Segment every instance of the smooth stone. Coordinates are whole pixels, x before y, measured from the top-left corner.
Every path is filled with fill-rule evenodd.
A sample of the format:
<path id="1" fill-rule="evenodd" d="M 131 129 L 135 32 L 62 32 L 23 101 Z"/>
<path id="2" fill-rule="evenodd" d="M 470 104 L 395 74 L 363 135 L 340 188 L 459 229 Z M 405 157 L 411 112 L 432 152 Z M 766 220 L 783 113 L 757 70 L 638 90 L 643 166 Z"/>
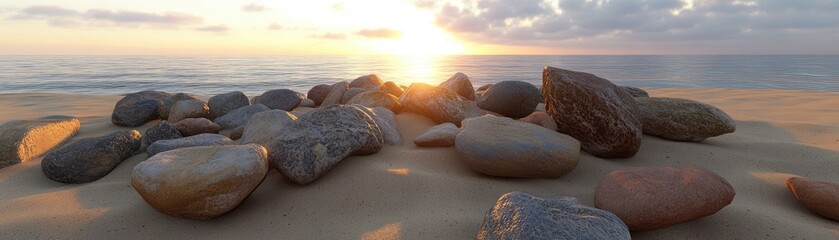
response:
<path id="1" fill-rule="evenodd" d="M 581 205 L 576 198 L 570 197 L 542 198 L 521 192 L 511 192 L 501 196 L 492 208 L 487 212 L 480 230 L 476 239 L 482 240 L 497 239 L 526 239 L 530 240 L 543 239 L 601 239 L 606 240 L 619 239 L 630 240 L 631 236 L 627 226 L 615 215 L 606 211 Z"/>
<path id="2" fill-rule="evenodd" d="M 571 71 L 545 66 L 543 74 L 543 84 L 547 111 L 557 123 L 559 132 L 569 135 L 582 142 L 582 149 L 596 156 L 606 158 L 627 158 L 635 155 L 640 148 L 642 133 L 642 125 L 638 113 L 638 109 L 632 97 L 626 92 L 607 80 L 588 73 Z"/>
<path id="3" fill-rule="evenodd" d="M 475 102 L 463 98 L 446 89 L 422 83 L 413 83 L 399 99 L 404 111 L 417 113 L 430 118 L 439 124 L 448 122 L 459 126 L 464 119 L 486 115 L 485 111 L 478 108 Z"/>
<path id="4" fill-rule="evenodd" d="M 290 122 L 297 120 L 297 116 L 289 112 L 281 110 L 272 110 L 255 114 L 245 126 L 242 135 L 242 143 L 245 144 L 255 143 L 268 148 L 275 138 L 283 133 L 283 128 Z"/>
<path id="5" fill-rule="evenodd" d="M 448 90 L 468 100 L 476 100 L 476 96 L 474 88 L 471 82 L 466 74 L 458 72 L 451 77 L 451 78 L 437 86 Z"/>
<path id="6" fill-rule="evenodd" d="M 351 99 L 357 95 L 368 91 L 368 89 L 362 88 L 349 88 L 344 94 L 341 101 L 341 104 L 348 104 L 348 103 Z"/>
<path id="7" fill-rule="evenodd" d="M 625 91 L 633 97 L 650 97 L 648 93 L 644 90 L 640 88 L 628 86 L 618 86 Z"/>
<path id="8" fill-rule="evenodd" d="M 344 95 L 349 88 L 349 82 L 344 81 L 333 84 L 331 89 L 329 93 L 320 106 L 323 107 L 340 104 L 342 100 Z"/>
<path id="9" fill-rule="evenodd" d="M 796 199 L 813 212 L 821 216 L 831 219 L 835 221 L 839 221 L 839 184 L 821 181 L 813 180 L 807 178 L 797 177 L 793 177 L 786 180 L 786 184 Z"/>
<path id="10" fill-rule="evenodd" d="M 182 148 L 202 146 L 206 146 L 229 145 L 234 144 L 233 140 L 225 136 L 217 134 L 208 133 L 176 139 L 162 140 L 157 141 L 147 147 L 148 156 L 153 156 L 159 153 Z"/>
<path id="11" fill-rule="evenodd" d="M 379 107 L 383 107 L 388 109 L 397 114 L 402 111 L 402 106 L 398 98 L 388 93 L 380 91 L 371 91 L 367 92 L 364 92 L 354 96 L 351 100 L 346 103 L 349 105 L 355 104 L 371 108 Z"/>
<path id="12" fill-rule="evenodd" d="M 272 167 L 277 170 L 289 180 L 298 184 L 307 184 L 314 181 L 327 172 L 345 158 L 352 155 L 368 155 L 376 153 L 383 147 L 383 136 L 377 124 L 368 114 L 356 107 L 344 105 L 333 105 L 326 107 L 322 107 L 302 116 L 297 120 L 286 125 L 284 133 L 277 137 L 269 149 L 270 162 Z"/>
<path id="13" fill-rule="evenodd" d="M 277 109 L 286 111 L 290 111 L 297 107 L 300 103 L 305 97 L 304 95 L 295 91 L 287 89 L 279 89 L 277 90 L 271 90 L 264 93 L 258 98 L 258 103 L 262 104 L 273 110 L 273 109 Z"/>
<path id="14" fill-rule="evenodd" d="M 215 134 L 219 133 L 222 129 L 222 127 L 206 118 L 188 118 L 178 122 L 174 124 L 175 128 L 185 137 L 187 137 L 207 133 L 211 133 Z"/>
<path id="15" fill-rule="evenodd" d="M 266 150 L 261 146 L 254 144 L 248 145 L 195 147 L 174 150 L 156 155 L 136 165 L 133 169 L 131 176 L 131 185 L 150 206 L 162 213 L 173 216 L 194 219 L 211 219 L 222 215 L 234 209 L 256 189 L 263 181 L 269 169 L 267 161 Z"/>
<path id="16" fill-rule="evenodd" d="M 148 129 L 143 137 L 143 143 L 148 146 L 157 141 L 161 140 L 176 139 L 184 137 L 176 127 L 172 124 L 165 120 L 161 120 L 158 124 Z"/>
<path id="17" fill-rule="evenodd" d="M 49 178 L 55 181 L 65 183 L 85 183 L 98 180 L 110 173 L 118 164 L 134 155 L 140 148 L 142 144 L 141 136 L 140 132 L 133 130 L 125 130 L 112 133 L 104 136 L 81 139 L 48 153 L 41 162 L 41 167 L 44 174 Z"/>
<path id="18" fill-rule="evenodd" d="M 126 95 L 116 103 L 111 117 L 112 123 L 119 126 L 134 127 L 142 125 L 150 121 L 161 118 L 161 109 L 164 109 L 164 103 L 165 99 L 171 97 L 171 94 L 163 92 L 151 91 L 143 91 Z"/>
<path id="19" fill-rule="evenodd" d="M 362 88 L 370 90 L 375 89 L 382 86 L 383 82 L 378 76 L 374 74 L 369 74 L 371 75 L 367 75 L 359 77 L 349 83 L 349 88 Z"/>
<path id="20" fill-rule="evenodd" d="M 195 97 L 185 93 L 178 93 L 170 97 L 163 99 L 163 106 L 160 110 L 160 119 L 168 119 L 171 112 L 171 110 L 174 106 L 175 104 L 181 101 L 192 100 L 200 100 L 196 98 Z"/>
<path id="21" fill-rule="evenodd" d="M 384 107 L 380 107 L 370 108 L 358 105 L 351 105 L 357 107 L 361 110 L 368 114 L 376 123 L 380 130 L 382 134 L 384 143 L 389 145 L 396 146 L 400 146 L 404 143 L 399 132 L 394 113 L 390 110 Z"/>
<path id="22" fill-rule="evenodd" d="M 168 121 L 172 123 L 177 123 L 183 119 L 192 118 L 204 118 L 211 119 L 213 118 L 212 114 L 209 109 L 208 105 L 204 102 L 200 100 L 183 100 L 175 103 L 172 108 L 169 116 Z"/>
<path id="23" fill-rule="evenodd" d="M 251 97 L 250 100 L 250 104 L 253 105 L 258 104 L 259 98 L 260 97 L 258 94 L 257 96 Z"/>
<path id="24" fill-rule="evenodd" d="M 557 131 L 558 129 L 556 122 L 550 115 L 545 112 L 534 112 L 526 117 L 517 120 L 521 121 L 526 122 L 538 125 L 553 131 Z"/>
<path id="25" fill-rule="evenodd" d="M 490 111 L 498 113 L 511 118 L 522 118 L 527 116 L 535 110 L 539 103 L 541 96 L 539 89 L 532 84 L 520 81 L 503 81 L 495 84 L 485 92 L 477 102 L 478 107 Z"/>
<path id="26" fill-rule="evenodd" d="M 74 118 L 68 119 L 59 119 L 22 120 L 10 121 L 0 125 L 0 169 L 5 167 L 34 159 L 62 144 L 77 134 L 80 129 L 80 121 Z"/>
<path id="27" fill-rule="evenodd" d="M 313 108 L 317 107 L 316 103 L 311 99 L 310 99 L 306 98 L 308 99 L 303 99 L 299 105 L 296 107 L 302 107 Z"/>
<path id="28" fill-rule="evenodd" d="M 718 175 L 705 169 L 689 167 L 684 168 L 664 167 L 654 168 L 631 168 L 612 172 L 600 180 L 596 188 L 594 197 L 595 207 L 614 213 L 628 226 L 631 231 L 639 231 L 659 229 L 686 222 L 712 215 L 731 203 L 735 195 L 735 191 L 727 181 Z"/>
<path id="29" fill-rule="evenodd" d="M 321 84 L 313 87 L 307 92 L 307 99 L 311 99 L 315 104 L 315 106 L 321 105 L 331 91 L 332 87 L 333 86 L 325 84 Z"/>
<path id="30" fill-rule="evenodd" d="M 244 132 L 245 127 L 243 126 L 239 126 L 241 127 L 238 127 L 229 132 L 227 136 L 231 139 L 234 140 L 239 140 L 241 139 Z"/>
<path id="31" fill-rule="evenodd" d="M 432 127 L 414 139 L 414 143 L 418 146 L 423 147 L 445 147 L 454 146 L 456 137 L 460 130 L 455 124 L 449 123 L 444 123 Z"/>
<path id="32" fill-rule="evenodd" d="M 543 178 L 556 178 L 570 172 L 576 167 L 580 157 L 580 143 L 572 137 L 531 124 L 502 117 L 496 117 L 488 115 L 464 120 L 462 129 L 456 137 L 455 146 L 458 153 L 462 160 L 474 170 L 488 175 L 502 177 Z"/>
<path id="33" fill-rule="evenodd" d="M 251 104 L 247 96 L 243 93 L 239 91 L 236 91 L 227 93 L 218 95 L 211 97 L 208 101 L 208 105 L 211 112 L 214 117 L 219 117 L 223 116 L 232 111 Z"/>
<path id="34" fill-rule="evenodd" d="M 385 92 L 394 96 L 398 98 L 399 97 L 404 93 L 404 89 L 393 82 L 392 81 L 388 81 L 383 84 L 381 90 L 379 91 Z"/>
<path id="35" fill-rule="evenodd" d="M 219 118 L 217 118 L 213 121 L 224 129 L 231 129 L 239 127 L 245 125 L 250 119 L 253 115 L 257 113 L 272 110 L 266 106 L 262 104 L 256 104 L 242 107 L 233 111 Z"/>
<path id="36" fill-rule="evenodd" d="M 635 99 L 639 110 L 639 114 L 643 127 L 643 132 L 646 134 L 660 137 L 666 139 L 677 141 L 683 141 L 700 142 L 707 138 L 735 132 L 736 128 L 735 122 L 731 117 L 721 110 L 713 106 L 706 104 L 690 100 L 673 98 L 654 98 L 644 97 Z"/>

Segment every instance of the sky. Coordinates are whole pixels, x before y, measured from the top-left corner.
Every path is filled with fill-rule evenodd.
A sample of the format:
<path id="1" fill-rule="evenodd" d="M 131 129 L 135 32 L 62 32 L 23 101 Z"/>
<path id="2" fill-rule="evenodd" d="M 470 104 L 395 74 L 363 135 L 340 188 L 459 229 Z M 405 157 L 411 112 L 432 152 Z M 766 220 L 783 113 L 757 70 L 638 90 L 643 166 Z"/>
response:
<path id="1" fill-rule="evenodd" d="M 387 55 L 491 54 L 510 55 L 738 54 L 839 54 L 839 1 L 833 0 L 447 0 L 336 0 L 314 1 L 258 0 L 119 0 L 104 1 L 83 0 L 0 0 L 0 54 L 7 55 Z"/>

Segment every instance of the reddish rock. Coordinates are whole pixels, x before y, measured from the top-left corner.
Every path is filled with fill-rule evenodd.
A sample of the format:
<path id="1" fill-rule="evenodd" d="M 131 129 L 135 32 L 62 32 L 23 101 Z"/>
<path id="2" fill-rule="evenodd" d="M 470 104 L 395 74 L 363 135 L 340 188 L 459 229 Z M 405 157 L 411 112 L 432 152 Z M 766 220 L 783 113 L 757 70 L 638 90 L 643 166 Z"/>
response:
<path id="1" fill-rule="evenodd" d="M 325 100 L 327 96 L 330 92 L 332 88 L 332 86 L 324 84 L 320 84 L 311 88 L 307 93 L 307 98 L 313 100 L 316 106 L 321 104 Z"/>
<path id="2" fill-rule="evenodd" d="M 468 100 L 476 100 L 476 96 L 474 88 L 468 76 L 462 73 L 458 72 L 449 79 L 438 86 L 444 88 L 458 95 L 463 97 Z"/>
<path id="3" fill-rule="evenodd" d="M 382 86 L 381 91 L 385 92 L 397 97 L 400 97 L 404 92 L 403 88 L 395 84 L 394 82 L 388 81 L 389 82 L 385 82 Z"/>
<path id="4" fill-rule="evenodd" d="M 211 133 L 218 134 L 222 129 L 222 127 L 215 123 L 207 119 L 203 118 L 188 118 L 178 122 L 174 124 L 175 128 L 184 136 L 192 136 L 204 133 Z"/>
<path id="5" fill-rule="evenodd" d="M 446 89 L 422 83 L 413 83 L 400 98 L 401 103 L 404 111 L 415 112 L 430 118 L 438 123 L 444 123 L 448 122 L 459 126 L 464 119 L 474 117 L 485 115 L 486 111 L 479 109 L 475 101 L 471 101 L 463 98 Z"/>
<path id="6" fill-rule="evenodd" d="M 364 106 L 369 108 L 382 107 L 386 108 L 397 114 L 402 111 L 402 106 L 398 98 L 392 95 L 385 92 L 379 91 L 371 91 L 367 92 L 364 92 L 356 95 L 346 103 L 350 105 L 355 104 Z"/>
<path id="7" fill-rule="evenodd" d="M 558 130 L 555 120 L 548 114 L 544 112 L 534 112 L 528 116 L 524 118 L 518 119 L 518 120 L 538 125 L 551 130 L 556 131 Z"/>
<path id="8" fill-rule="evenodd" d="M 638 110 L 632 97 L 625 91 L 607 80 L 588 73 L 571 71 L 550 67 L 546 67 L 543 72 L 543 93 L 546 103 L 546 110 L 556 121 L 559 132 L 572 136 L 580 141 L 584 150 L 598 157 L 611 158 L 622 158 L 634 156 L 639 151 L 642 134 L 641 120 L 637 117 Z"/>
<path id="9" fill-rule="evenodd" d="M 633 168 L 615 171 L 611 173 L 600 181 L 595 190 L 595 207 L 614 213 L 633 231 L 637 231 L 658 229 L 712 215 L 731 203 L 735 195 L 735 191 L 727 181 L 713 172 L 699 168 L 683 168 L 661 167 L 659 168 Z"/>
<path id="10" fill-rule="evenodd" d="M 356 88 L 375 89 L 381 87 L 383 84 L 383 82 L 378 76 L 374 74 L 369 74 L 371 75 L 367 75 L 356 78 L 356 79 L 349 83 L 349 88 Z"/>
<path id="11" fill-rule="evenodd" d="M 169 123 L 176 123 L 184 119 L 191 118 L 206 118 L 211 119 L 214 117 L 210 111 L 208 104 L 203 101 L 199 100 L 182 100 L 184 101 L 179 101 L 174 104 L 170 111 L 168 119 Z"/>
<path id="12" fill-rule="evenodd" d="M 341 100 L 342 100 L 344 95 L 349 88 L 349 82 L 343 81 L 332 85 L 329 93 L 324 100 L 320 105 L 322 107 L 333 105 L 341 104 Z"/>
<path id="13" fill-rule="evenodd" d="M 797 199 L 809 209 L 813 212 L 824 217 L 837 221 L 839 221 L 839 184 L 814 180 L 798 177 L 788 178 L 786 182 L 788 187 L 796 199 Z"/>

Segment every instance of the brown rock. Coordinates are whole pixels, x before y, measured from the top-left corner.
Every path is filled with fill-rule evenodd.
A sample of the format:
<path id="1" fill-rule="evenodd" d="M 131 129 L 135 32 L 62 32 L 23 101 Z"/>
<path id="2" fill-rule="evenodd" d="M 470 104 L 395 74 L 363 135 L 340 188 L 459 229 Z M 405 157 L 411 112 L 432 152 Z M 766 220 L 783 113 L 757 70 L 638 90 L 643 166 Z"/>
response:
<path id="1" fill-rule="evenodd" d="M 213 119 L 213 116 L 209 109 L 208 104 L 200 100 L 183 100 L 175 103 L 171 109 L 168 120 L 171 123 L 176 123 L 184 119 L 191 118 L 202 118 Z"/>
<path id="2" fill-rule="evenodd" d="M 449 122 L 459 126 L 464 119 L 486 115 L 486 111 L 479 109 L 474 101 L 467 100 L 446 89 L 422 83 L 413 83 L 400 98 L 401 103 L 404 111 L 415 112 L 430 118 L 438 123 L 442 123 Z"/>
<path id="3" fill-rule="evenodd" d="M 837 221 L 839 221 L 839 184 L 821 181 L 819 181 L 798 177 L 792 177 L 787 180 L 786 183 L 789 189 L 793 194 L 795 198 L 813 212 L 824 217 Z"/>
<path id="4" fill-rule="evenodd" d="M 347 102 L 348 105 L 356 104 L 364 106 L 369 108 L 382 107 L 386 108 L 397 114 L 402 111 L 402 106 L 398 98 L 392 95 L 385 92 L 379 91 L 368 91 L 370 92 L 365 92 L 355 95 L 352 99 Z"/>
<path id="5" fill-rule="evenodd" d="M 400 97 L 404 92 L 403 88 L 391 81 L 389 81 L 384 83 L 381 89 L 381 91 L 385 92 L 397 97 Z"/>
<path id="6" fill-rule="evenodd" d="M 439 86 L 467 99 L 468 100 L 476 100 L 476 96 L 474 88 L 472 84 L 467 75 L 460 72 L 458 72 L 449 79 L 439 85 Z"/>
<path id="7" fill-rule="evenodd" d="M 518 120 L 538 125 L 551 130 L 557 131 L 558 127 L 557 128 L 556 122 L 550 115 L 544 112 L 534 112 L 528 116 L 524 118 L 518 119 Z"/>
<path id="8" fill-rule="evenodd" d="M 643 125 L 643 133 L 675 141 L 688 141 L 699 142 L 709 137 L 713 137 L 728 133 L 732 133 L 737 129 L 734 120 L 721 110 L 713 106 L 706 104 L 690 100 L 673 98 L 655 98 L 644 97 L 635 99 L 639 110 L 639 116 Z"/>
<path id="9" fill-rule="evenodd" d="M 205 118 L 188 118 L 180 121 L 174 124 L 175 128 L 185 137 L 197 135 L 205 133 L 211 133 L 218 134 L 222 129 L 222 127 L 215 123 Z"/>
<path id="10" fill-rule="evenodd" d="M 371 75 L 367 75 L 356 78 L 356 79 L 349 83 L 349 88 L 356 88 L 375 89 L 383 85 L 383 82 L 377 75 L 373 74 L 369 74 Z"/>
<path id="11" fill-rule="evenodd" d="M 313 100 L 316 106 L 322 104 L 325 99 L 330 92 L 332 88 L 332 86 L 324 84 L 320 84 L 313 87 L 309 90 L 307 94 L 307 98 Z"/>
<path id="12" fill-rule="evenodd" d="M 639 149 L 642 135 L 642 126 L 637 114 L 638 110 L 632 97 L 626 92 L 607 80 L 588 73 L 578 72 L 549 67 L 545 67 L 543 74 L 543 95 L 545 96 L 547 112 L 556 120 L 559 132 L 567 134 L 579 140 L 584 150 L 596 156 L 608 158 L 619 158 L 630 157 L 636 154 Z"/>
<path id="13" fill-rule="evenodd" d="M 329 93 L 320 106 L 323 107 L 340 104 L 345 92 L 349 89 L 349 82 L 343 81 L 332 85 L 331 89 Z"/>
<path id="14" fill-rule="evenodd" d="M 368 91 L 368 89 L 362 88 L 349 88 L 344 94 L 341 101 L 341 104 L 347 104 L 351 99 L 357 95 Z"/>
<path id="15" fill-rule="evenodd" d="M 658 229 L 712 215 L 731 203 L 735 195 L 735 191 L 727 181 L 713 172 L 699 168 L 684 168 L 661 167 L 657 168 L 633 168 L 612 172 L 600 181 L 595 190 L 595 207 L 614 213 L 633 231 L 649 230 Z"/>
<path id="16" fill-rule="evenodd" d="M 69 119 L 50 119 L 28 120 L 11 121 L 0 125 L 0 168 L 24 162 L 37 157 L 58 146 L 78 133 L 80 128 L 80 120 L 71 118 Z"/>

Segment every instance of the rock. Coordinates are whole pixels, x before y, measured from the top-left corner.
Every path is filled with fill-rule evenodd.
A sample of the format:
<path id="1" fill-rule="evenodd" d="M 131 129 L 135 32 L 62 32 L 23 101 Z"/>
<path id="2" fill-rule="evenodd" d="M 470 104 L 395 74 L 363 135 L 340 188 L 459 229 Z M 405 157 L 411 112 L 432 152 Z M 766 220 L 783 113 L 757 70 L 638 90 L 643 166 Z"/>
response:
<path id="1" fill-rule="evenodd" d="M 315 106 L 321 105 L 326 98 L 330 92 L 332 88 L 332 86 L 325 84 L 321 84 L 313 87 L 307 92 L 307 99 L 312 99 L 315 104 Z"/>
<path id="2" fill-rule="evenodd" d="M 170 97 L 163 100 L 163 108 L 160 109 L 160 119 L 168 119 L 171 112 L 171 110 L 177 102 L 189 100 L 198 100 L 198 99 L 188 94 L 184 93 L 178 93 Z"/>
<path id="3" fill-rule="evenodd" d="M 232 210 L 253 192 L 263 181 L 269 169 L 267 161 L 266 150 L 261 146 L 254 144 L 247 145 L 194 147 L 174 150 L 156 155 L 136 165 L 131 173 L 131 185 L 141 196 L 146 202 L 158 211 L 172 216 L 195 219 L 211 219 L 222 215 Z"/>
<path id="4" fill-rule="evenodd" d="M 223 116 L 232 111 L 251 104 L 247 96 L 244 93 L 237 91 L 227 93 L 218 95 L 217 95 L 209 99 L 208 104 L 209 108 L 211 112 L 214 117 L 219 117 Z"/>
<path id="5" fill-rule="evenodd" d="M 599 239 L 607 240 L 618 239 L 630 240 L 631 236 L 627 226 L 615 215 L 606 211 L 581 205 L 575 197 L 542 198 L 521 192 L 512 192 L 503 195 L 487 213 L 481 228 L 476 239 L 482 240 L 487 239 Z"/>
<path id="6" fill-rule="evenodd" d="M 290 111 L 297 107 L 300 103 L 305 97 L 303 94 L 287 89 L 280 89 L 264 92 L 258 99 L 258 103 L 262 104 L 266 106 L 271 109 L 278 109 L 288 111 Z"/>
<path id="7" fill-rule="evenodd" d="M 817 214 L 835 221 L 839 221 L 839 184 L 821 181 L 819 181 L 798 177 L 793 177 L 786 180 L 786 184 L 796 199 L 806 206 L 808 209 Z"/>
<path id="8" fill-rule="evenodd" d="M 183 119 L 192 118 L 203 118 L 212 119 L 213 117 L 212 113 L 211 113 L 207 104 L 200 100 L 183 100 L 175 103 L 170 112 L 169 116 L 168 121 L 172 123 L 177 123 Z"/>
<path id="9" fill-rule="evenodd" d="M 709 137 L 713 137 L 728 133 L 732 133 L 737 129 L 734 120 L 721 110 L 713 106 L 698 102 L 684 99 L 670 98 L 652 98 L 644 97 L 635 99 L 639 110 L 639 114 L 643 127 L 643 133 L 671 140 L 700 142 Z"/>
<path id="10" fill-rule="evenodd" d="M 345 81 L 339 82 L 333 85 L 329 93 L 326 98 L 320 106 L 323 107 L 340 104 L 346 91 L 349 89 L 349 83 Z"/>
<path id="11" fill-rule="evenodd" d="M 618 86 L 622 89 L 627 92 L 630 96 L 635 97 L 649 97 L 649 94 L 644 90 L 640 88 L 628 86 Z"/>
<path id="12" fill-rule="evenodd" d="M 361 110 L 368 114 L 376 123 L 380 130 L 382 134 L 384 143 L 389 145 L 396 146 L 400 146 L 404 143 L 399 132 L 394 113 L 387 108 L 381 107 L 370 108 L 358 105 L 351 105 L 357 107 Z"/>
<path id="13" fill-rule="evenodd" d="M 570 71 L 546 66 L 543 73 L 543 85 L 547 111 L 556 122 L 560 132 L 579 140 L 582 144 L 582 149 L 598 157 L 611 158 L 622 158 L 634 156 L 639 151 L 642 134 L 642 127 L 635 102 L 630 95 L 607 80 L 588 73 Z"/>
<path id="14" fill-rule="evenodd" d="M 576 167 L 580 157 L 580 143 L 569 136 L 545 129 L 535 125 L 502 117 L 484 116 L 464 120 L 461 132 L 456 136 L 455 147 L 462 160 L 474 170 L 491 176 L 508 177 L 539 178 L 556 178 L 570 172 Z"/>
<path id="15" fill-rule="evenodd" d="M 495 84 L 486 84 L 484 85 L 483 85 L 476 90 L 477 91 L 485 91 L 492 87 Z"/>
<path id="16" fill-rule="evenodd" d="M 8 121 L 0 126 L 0 168 L 28 161 L 38 157 L 50 150 L 60 145 L 78 133 L 80 128 L 80 121 L 77 119 L 50 119 Z"/>
<path id="17" fill-rule="evenodd" d="M 467 100 L 445 89 L 428 85 L 423 83 L 413 83 L 399 99 L 404 111 L 415 112 L 430 118 L 437 123 L 444 123 L 448 122 L 459 126 L 464 119 L 468 118 L 481 116 L 486 114 L 486 112 L 478 108 L 475 102 Z"/>
<path id="18" fill-rule="evenodd" d="M 398 97 L 402 95 L 404 91 L 403 88 L 397 85 L 393 82 L 392 81 L 388 81 L 383 84 L 381 90 L 383 92 L 385 92 L 394 96 L 398 98 Z"/>
<path id="19" fill-rule="evenodd" d="M 161 118 L 161 111 L 164 107 L 164 101 L 172 95 L 164 92 L 150 91 L 144 91 L 142 92 L 128 94 L 116 103 L 112 115 L 112 123 L 120 126 L 133 127 L 142 125 L 150 121 Z"/>
<path id="20" fill-rule="evenodd" d="M 153 156 L 159 153 L 176 149 L 191 147 L 202 146 L 230 145 L 235 143 L 229 137 L 217 134 L 207 133 L 183 138 L 166 140 L 160 140 L 155 142 L 146 149 L 149 156 Z"/>
<path id="21" fill-rule="evenodd" d="M 41 163 L 41 167 L 44 174 L 49 178 L 55 181 L 65 183 L 85 183 L 95 181 L 109 174 L 118 164 L 134 155 L 140 148 L 142 143 L 141 134 L 135 130 L 113 132 L 105 136 L 81 139 L 51 152 L 45 156 Z"/>
<path id="22" fill-rule="evenodd" d="M 460 72 L 458 72 L 449 79 L 438 86 L 439 87 L 446 89 L 468 100 L 476 100 L 476 96 L 474 88 L 472 84 L 467 75 Z"/>
<path id="23" fill-rule="evenodd" d="M 378 76 L 374 74 L 370 74 L 370 75 L 361 76 L 349 83 L 349 88 L 362 88 L 370 90 L 378 88 L 382 86 L 383 82 Z"/>
<path id="24" fill-rule="evenodd" d="M 442 123 L 444 124 L 437 125 L 430 128 L 425 132 L 413 140 L 417 146 L 424 147 L 443 147 L 454 146 L 456 137 L 460 130 L 457 126 L 451 123 Z"/>
<path id="25" fill-rule="evenodd" d="M 298 119 L 295 115 L 289 112 L 281 110 L 272 110 L 270 111 L 262 112 L 255 114 L 245 126 L 242 135 L 242 143 L 244 144 L 255 143 L 267 147 L 269 147 L 275 137 L 281 135 L 283 132 L 283 128 L 289 123 Z"/>
<path id="26" fill-rule="evenodd" d="M 241 127 L 238 127 L 229 132 L 228 137 L 233 140 L 239 140 L 241 139 L 244 132 L 245 127 L 243 126 L 239 126 Z M 278 110 L 281 111 L 283 110 Z"/>
<path id="27" fill-rule="evenodd" d="M 219 133 L 223 129 L 219 125 L 207 119 L 203 118 L 188 118 L 178 122 L 174 124 L 175 128 L 184 136 L 187 137 L 201 134 L 206 133 L 211 133 L 215 134 Z"/>
<path id="28" fill-rule="evenodd" d="M 172 124 L 165 120 L 161 120 L 158 124 L 153 127 L 148 129 L 143 137 L 143 143 L 148 146 L 157 141 L 161 140 L 176 139 L 184 137 L 176 127 Z"/>
<path id="29" fill-rule="evenodd" d="M 550 115 L 544 112 L 534 112 L 528 116 L 517 120 L 521 121 L 526 122 L 538 125 L 556 132 L 558 128 L 556 122 Z"/>
<path id="30" fill-rule="evenodd" d="M 259 98 L 261 96 L 255 96 L 251 98 L 250 99 L 251 106 L 252 105 L 258 104 Z"/>
<path id="31" fill-rule="evenodd" d="M 271 110 L 266 106 L 262 104 L 256 104 L 242 107 L 231 112 L 213 121 L 224 129 L 232 129 L 241 126 L 245 125 L 250 119 L 253 115 L 257 113 Z"/>
<path id="32" fill-rule="evenodd" d="M 306 98 L 308 99 L 303 99 L 299 105 L 297 106 L 300 107 L 304 107 L 313 108 L 317 107 L 317 106 L 313 100 Z"/>
<path id="33" fill-rule="evenodd" d="M 490 111 L 498 113 L 511 118 L 522 118 L 527 116 L 533 112 L 539 103 L 541 96 L 539 89 L 530 83 L 519 81 L 503 81 L 495 84 L 485 92 L 477 102 L 478 107 Z"/>
<path id="34" fill-rule="evenodd" d="M 600 180 L 595 190 L 595 207 L 614 213 L 633 231 L 654 230 L 712 215 L 731 203 L 735 195 L 735 191 L 727 181 L 713 172 L 699 168 L 686 168 L 658 167 L 656 168 L 632 168 L 615 171 Z"/>
<path id="35" fill-rule="evenodd" d="M 334 105 L 319 108 L 288 124 L 285 128 L 284 133 L 277 137 L 269 149 L 270 162 L 273 168 L 277 170 L 289 180 L 299 184 L 306 184 L 315 180 L 328 171 L 346 157 L 353 155 L 369 155 L 377 152 L 382 148 L 383 142 L 382 134 L 376 123 L 368 114 L 356 107 L 343 105 Z"/>
<path id="36" fill-rule="evenodd" d="M 368 91 L 367 89 L 363 88 L 349 88 L 344 94 L 341 101 L 341 104 L 348 104 L 348 103 L 351 99 L 357 95 Z"/>
<path id="37" fill-rule="evenodd" d="M 388 109 L 397 114 L 402 111 L 402 106 L 398 98 L 392 95 L 385 92 L 379 91 L 370 91 L 368 92 L 364 92 L 354 96 L 354 97 L 346 103 L 350 105 L 354 104 L 363 106 L 371 108 L 379 107 L 383 107 Z"/>

